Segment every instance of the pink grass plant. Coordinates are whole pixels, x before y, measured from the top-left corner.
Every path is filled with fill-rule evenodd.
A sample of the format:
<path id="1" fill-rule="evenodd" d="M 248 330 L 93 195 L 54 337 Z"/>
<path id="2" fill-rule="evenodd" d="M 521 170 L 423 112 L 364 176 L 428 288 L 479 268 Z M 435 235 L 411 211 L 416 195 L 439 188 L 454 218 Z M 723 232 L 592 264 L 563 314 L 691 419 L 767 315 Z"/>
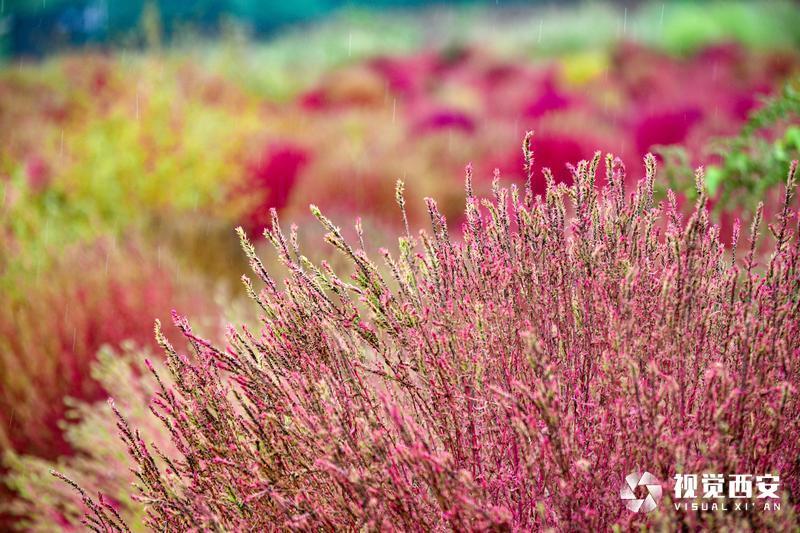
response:
<path id="1" fill-rule="evenodd" d="M 464 237 L 453 239 L 435 201 L 427 200 L 432 230 L 400 236 L 397 254 L 380 249 L 380 266 L 367 255 L 361 230 L 356 244 L 346 242 L 339 228 L 312 206 L 331 244 L 353 262 L 351 279 L 340 278 L 327 264 L 313 265 L 298 250 L 296 231 L 284 235 L 275 212 L 267 235 L 290 274 L 282 287 L 269 276 L 243 231 L 240 240 L 263 289 L 243 277 L 247 292 L 263 312 L 261 332 L 229 327 L 227 347 L 217 347 L 195 335 L 186 319 L 175 314 L 175 323 L 192 345 L 194 354 L 178 353 L 156 324 L 156 336 L 167 354 L 170 382 L 165 379 L 151 406 L 170 433 L 177 454 L 168 456 L 142 438 L 118 410 L 118 426 L 135 465 L 137 497 L 146 510 L 146 523 L 155 530 L 258 530 L 276 528 L 339 530 L 599 530 L 611 527 L 790 528 L 799 525 L 795 509 L 800 491 L 800 403 L 800 245 L 793 194 L 797 162 L 791 166 L 784 205 L 768 228 L 772 240 L 768 256 L 755 251 L 763 226 L 760 207 L 742 246 L 737 225 L 730 250 L 718 238 L 718 229 L 710 223 L 701 169 L 697 173 L 698 201 L 685 219 L 672 194 L 657 206 L 653 197 L 656 163 L 650 154 L 645 159 L 645 175 L 631 194 L 624 193 L 625 167 L 609 154 L 605 159 L 605 185 L 597 187 L 600 153 L 573 168 L 573 185 L 556 184 L 549 169 L 543 169 L 546 194 L 534 196 L 530 134 L 524 142 L 526 186 L 503 188 L 495 178 L 491 201 L 474 197 L 471 167 L 467 168 Z M 670 480 L 676 472 L 780 474 L 783 511 L 743 513 L 676 511 L 671 504 Z M 626 474 L 647 469 L 664 483 L 664 501 L 649 515 L 630 513 L 621 503 L 618 490 Z M 87 524 L 99 530 L 125 530 L 113 507 L 83 492 Z M 403 186 L 399 182 L 396 197 L 405 217 Z"/>
<path id="2" fill-rule="evenodd" d="M 0 450 L 11 450 L 50 459 L 72 452 L 60 426 L 68 409 L 63 400 L 65 396 L 96 402 L 109 394 L 91 375 L 90 368 L 97 352 L 104 345 L 118 346 L 129 339 L 141 346 L 154 346 L 150 321 L 153 316 L 169 316 L 170 305 L 176 302 L 194 309 L 198 316 L 211 314 L 214 304 L 197 286 L 193 276 L 184 274 L 178 279 L 174 260 L 166 254 L 159 258 L 146 255 L 140 246 L 131 242 L 117 245 L 102 239 L 93 243 L 66 248 L 53 266 L 44 269 L 38 277 L 25 276 L 22 294 L 12 294 L 10 289 L 1 297 L 0 320 Z"/>
<path id="3" fill-rule="evenodd" d="M 9 523 L 27 531 L 82 531 L 86 528 L 80 523 L 84 511 L 80 496 L 65 484 L 53 483 L 49 472 L 54 468 L 75 480 L 92 492 L 101 491 L 134 531 L 142 529 L 143 507 L 129 494 L 133 475 L 128 468 L 125 444 L 118 438 L 112 410 L 106 402 L 93 403 L 71 399 L 68 405 L 64 435 L 74 453 L 52 461 L 38 457 L 6 450 L 3 456 L 3 465 L 8 471 L 4 481 L 15 496 L 4 503 L 0 498 L 0 514 L 4 511 L 18 520 Z M 122 350 L 101 349 L 91 369 L 91 376 L 102 388 L 114 391 L 115 402 L 137 426 L 164 450 L 172 451 L 168 433 L 147 408 L 147 402 L 157 390 L 157 383 L 144 364 L 148 351 L 138 348 L 132 343 L 124 343 Z M 155 359 L 150 363 L 158 368 L 163 368 L 161 361 Z"/>

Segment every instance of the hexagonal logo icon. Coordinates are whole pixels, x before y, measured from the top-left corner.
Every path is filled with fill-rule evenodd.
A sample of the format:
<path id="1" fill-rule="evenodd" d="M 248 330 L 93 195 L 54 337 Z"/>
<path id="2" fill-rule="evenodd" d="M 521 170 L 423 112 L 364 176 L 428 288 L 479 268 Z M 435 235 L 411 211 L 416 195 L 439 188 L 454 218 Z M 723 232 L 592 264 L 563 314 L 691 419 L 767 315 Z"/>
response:
<path id="1" fill-rule="evenodd" d="M 628 475 L 625 479 L 620 490 L 620 497 L 628 509 L 633 512 L 648 513 L 656 508 L 662 496 L 662 487 L 660 481 L 647 471 L 643 473 L 635 472 Z M 640 489 L 637 496 L 637 487 L 644 487 L 644 490 Z"/>

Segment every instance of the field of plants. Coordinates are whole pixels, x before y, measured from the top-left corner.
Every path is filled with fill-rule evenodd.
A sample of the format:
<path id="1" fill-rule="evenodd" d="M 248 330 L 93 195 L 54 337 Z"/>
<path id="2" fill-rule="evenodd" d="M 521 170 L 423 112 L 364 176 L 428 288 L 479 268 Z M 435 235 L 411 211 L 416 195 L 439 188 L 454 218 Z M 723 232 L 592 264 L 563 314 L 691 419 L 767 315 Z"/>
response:
<path id="1" fill-rule="evenodd" d="M 351 10 L 259 40 L 234 23 L 212 38 L 192 31 L 163 42 L 156 11 L 145 11 L 137 47 L 82 46 L 40 58 L 7 58 L 0 71 L 0 526 L 36 531 L 359 530 L 792 530 L 800 527 L 800 207 L 794 191 L 800 147 L 800 8 L 791 3 L 646 3 L 630 8 L 593 3 L 569 7 L 431 7 L 395 12 Z M 747 512 L 679 506 L 675 475 L 680 473 L 779 476 L 778 510 L 765 510 L 754 492 Z M 663 483 L 663 498 L 652 512 L 631 512 L 619 499 L 626 475 L 647 470 Z"/>

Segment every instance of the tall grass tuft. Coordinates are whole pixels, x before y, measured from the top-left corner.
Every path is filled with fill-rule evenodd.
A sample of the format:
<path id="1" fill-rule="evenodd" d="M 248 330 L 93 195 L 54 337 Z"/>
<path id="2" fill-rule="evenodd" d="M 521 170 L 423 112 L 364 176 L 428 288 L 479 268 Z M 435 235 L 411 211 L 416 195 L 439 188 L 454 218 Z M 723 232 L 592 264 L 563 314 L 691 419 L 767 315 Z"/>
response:
<path id="1" fill-rule="evenodd" d="M 346 242 L 341 230 L 312 205 L 312 211 L 328 232 L 325 240 L 350 260 L 353 273 L 342 278 L 325 263 L 312 265 L 298 249 L 295 231 L 285 234 L 275 213 L 266 235 L 290 274 L 282 286 L 270 277 L 243 231 L 241 244 L 263 289 L 244 276 L 245 289 L 262 311 L 262 331 L 229 327 L 226 346 L 218 347 L 194 334 L 186 318 L 174 314 L 174 324 L 187 337 L 193 353 L 176 351 L 156 323 L 156 336 L 165 351 L 170 379 L 163 379 L 151 407 L 167 428 L 177 453 L 171 455 L 146 442 L 118 409 L 118 426 L 136 470 L 136 495 L 146 511 L 146 523 L 155 530 L 248 530 L 268 528 L 382 530 L 598 530 L 612 527 L 797 528 L 796 502 L 800 492 L 800 403 L 800 253 L 794 192 L 797 161 L 790 167 L 784 204 L 770 224 L 762 221 L 760 208 L 741 240 L 738 225 L 728 249 L 709 218 L 702 169 L 697 172 L 698 197 L 690 214 L 680 214 L 674 194 L 661 204 L 654 201 L 655 158 L 645 157 L 645 172 L 632 194 L 625 195 L 625 166 L 608 154 L 603 175 L 601 153 L 573 168 L 573 185 L 556 184 L 548 168 L 535 177 L 529 136 L 524 144 L 528 183 L 504 189 L 496 178 L 490 200 L 474 197 L 471 168 L 467 168 L 464 235 L 454 239 L 434 200 L 426 200 L 432 229 L 400 236 L 396 252 L 367 253 L 360 228 L 358 243 Z M 753 513 L 678 511 L 671 505 L 670 480 L 676 472 L 780 474 L 782 511 Z M 649 515 L 630 513 L 619 500 L 619 487 L 627 473 L 646 469 L 665 483 L 664 501 Z M 85 492 L 86 522 L 99 529 L 125 530 L 113 507 Z M 760 234 L 769 233 L 769 255 L 758 253 Z M 532 181 L 544 179 L 546 194 L 533 195 Z M 401 185 L 397 203 L 405 204 Z"/>
<path id="2" fill-rule="evenodd" d="M 0 299 L 0 448 L 50 459 L 72 452 L 61 426 L 68 408 L 62 399 L 67 396 L 92 402 L 104 398 L 109 394 L 91 375 L 90 368 L 97 352 L 104 345 L 118 346 L 129 339 L 142 346 L 154 346 L 151 322 L 153 315 L 169 317 L 170 305 L 186 305 L 200 315 L 211 314 L 214 304 L 189 275 L 177 276 L 175 262 L 167 253 L 150 256 L 143 253 L 140 245 L 130 239 L 123 243 L 101 239 L 94 242 L 67 247 L 48 265 L 35 275 L 19 276 L 17 287 L 10 286 L 14 278 L 2 278 L 3 287 L 8 289 Z"/>
<path id="3" fill-rule="evenodd" d="M 7 471 L 4 481 L 15 497 L 0 502 L 0 513 L 4 512 L 18 520 L 8 523 L 26 531 L 82 531 L 83 506 L 80 496 L 65 484 L 52 482 L 50 471 L 55 468 L 94 494 L 100 490 L 134 531 L 143 530 L 143 506 L 130 495 L 130 487 L 135 478 L 128 466 L 125 444 L 118 438 L 112 410 L 106 402 L 93 403 L 71 399 L 65 417 L 71 423 L 65 427 L 65 439 L 74 454 L 52 460 L 9 450 L 4 451 L 3 464 Z M 121 350 L 113 350 L 106 346 L 100 350 L 92 367 L 91 375 L 103 389 L 113 390 L 116 404 L 147 434 L 149 439 L 158 442 L 162 449 L 172 452 L 168 432 L 161 430 L 160 423 L 147 409 L 147 402 L 156 391 L 157 384 L 148 371 L 144 362 L 148 351 L 124 342 Z M 161 362 L 154 359 L 152 364 L 163 369 Z"/>

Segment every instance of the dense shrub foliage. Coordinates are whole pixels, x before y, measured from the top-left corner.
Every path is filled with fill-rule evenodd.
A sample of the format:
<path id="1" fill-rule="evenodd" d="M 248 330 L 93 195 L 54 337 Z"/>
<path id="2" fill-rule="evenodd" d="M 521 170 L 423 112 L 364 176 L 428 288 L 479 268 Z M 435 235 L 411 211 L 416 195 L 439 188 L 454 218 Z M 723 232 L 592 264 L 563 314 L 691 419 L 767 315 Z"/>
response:
<path id="1" fill-rule="evenodd" d="M 793 193 L 797 163 L 790 168 L 785 203 L 770 225 L 769 255 L 759 254 L 757 242 L 763 226 L 760 207 L 741 246 L 738 225 L 728 251 L 708 217 L 702 170 L 697 173 L 698 198 L 692 212 L 684 219 L 673 194 L 657 206 L 653 197 L 656 164 L 652 155 L 645 158 L 646 174 L 626 197 L 624 164 L 610 155 L 605 158 L 605 184 L 597 187 L 600 153 L 573 168 L 573 185 L 556 184 L 549 169 L 544 168 L 545 195 L 534 195 L 530 135 L 524 143 L 527 184 L 506 189 L 495 179 L 491 201 L 474 197 L 471 168 L 467 168 L 464 238 L 454 239 L 434 200 L 427 200 L 432 230 L 399 237 L 398 253 L 379 250 L 381 267 L 368 256 L 360 226 L 354 244 L 316 208 L 311 208 L 328 232 L 326 240 L 352 261 L 353 275 L 343 280 L 327 264 L 313 265 L 299 252 L 295 229 L 285 236 L 274 213 L 267 235 L 290 274 L 281 288 L 269 275 L 242 231 L 241 242 L 263 289 L 243 277 L 247 291 L 262 311 L 262 330 L 228 328 L 228 346 L 217 347 L 195 335 L 186 319 L 175 314 L 175 323 L 192 345 L 194 354 L 178 353 L 156 325 L 156 334 L 167 355 L 170 378 L 164 379 L 151 406 L 170 434 L 175 454 L 146 443 L 118 409 L 119 427 L 136 467 L 137 496 L 146 510 L 146 523 L 156 530 L 257 530 L 266 528 L 427 530 L 508 529 L 596 530 L 637 525 L 752 528 L 797 526 L 800 413 L 796 392 L 800 381 L 800 258 Z M 678 472 L 779 473 L 783 511 L 744 513 L 674 511 L 669 489 L 660 507 L 646 517 L 623 508 L 617 488 L 627 474 L 644 468 L 666 483 Z M 99 529 L 124 530 L 112 502 L 84 493 L 88 524 Z M 402 183 L 396 197 L 405 214 Z"/>
<path id="2" fill-rule="evenodd" d="M 660 145 L 684 144 L 692 164 L 712 160 L 703 150 L 715 136 L 735 134 L 748 116 L 760 107 L 760 98 L 774 93 L 800 67 L 800 58 L 794 49 L 749 49 L 733 42 L 703 46 L 684 58 L 633 42 L 570 51 L 556 57 L 524 52 L 522 46 L 505 51 L 496 43 L 466 41 L 458 46 L 420 46 L 400 54 L 370 55 L 330 64 L 302 85 L 281 69 L 262 68 L 272 78 L 285 77 L 294 90 L 282 97 L 250 87 L 256 76 L 247 49 L 232 48 L 222 60 L 209 50 L 194 53 L 76 54 L 0 71 L 0 183 L 7 188 L 11 215 L 19 219 L 10 235 L 40 245 L 36 232 L 49 220 L 65 239 L 73 240 L 148 222 L 155 217 L 199 216 L 252 229 L 262 223 L 266 205 L 296 216 L 312 200 L 337 217 L 355 212 L 382 222 L 394 221 L 390 183 L 402 176 L 416 194 L 436 197 L 442 210 L 454 223 L 462 208 L 456 177 L 468 157 L 475 163 L 476 176 L 489 176 L 496 166 L 508 177 L 518 177 L 520 154 L 510 148 L 526 128 L 537 128 L 539 161 L 558 172 L 598 148 L 633 160 Z M 407 207 L 411 222 L 425 221 L 424 205 L 414 202 Z M 746 182 L 731 179 L 730 190 L 759 197 Z M 341 175 L 348 175 L 359 187 L 341 188 Z M 479 179 L 475 185 L 479 192 L 488 191 L 489 180 Z M 221 68 L 218 63 L 237 65 L 237 73 Z M 785 128 L 767 128 L 780 136 Z M 721 191 L 727 183 L 713 183 Z"/>
<path id="3" fill-rule="evenodd" d="M 0 512 L 19 518 L 15 525 L 26 531 L 82 531 L 86 529 L 81 523 L 84 509 L 79 495 L 64 483 L 53 483 L 50 471 L 54 468 L 73 479 L 92 493 L 102 491 L 105 497 L 112 500 L 117 511 L 134 531 L 144 530 L 142 505 L 129 494 L 133 475 L 129 468 L 124 444 L 118 437 L 112 410 L 106 402 L 92 402 L 70 399 L 65 417 L 69 424 L 65 426 L 64 438 L 74 453 L 51 461 L 34 455 L 22 455 L 7 449 L 2 460 L 7 471 L 4 482 L 14 492 L 15 498 L 4 501 L 0 497 Z M 116 403 L 148 437 L 149 441 L 158 443 L 164 450 L 172 450 L 168 434 L 147 409 L 147 402 L 156 391 L 157 383 L 148 372 L 144 362 L 148 351 L 143 351 L 131 343 L 125 343 L 122 350 L 100 349 L 90 375 L 103 389 L 113 390 Z M 155 359 L 152 364 L 162 369 L 161 363 Z"/>
<path id="4" fill-rule="evenodd" d="M 174 262 L 167 253 L 149 257 L 135 241 L 117 243 L 106 239 L 90 244 L 68 247 L 53 265 L 27 277 L 22 286 L 12 286 L 8 278 L 0 278 L 3 294 L 0 314 L 0 448 L 52 459 L 72 451 L 60 428 L 67 409 L 64 396 L 93 402 L 105 397 L 109 393 L 91 375 L 90 368 L 97 352 L 103 345 L 118 346 L 129 339 L 143 346 L 154 346 L 151 321 L 153 316 L 169 316 L 170 306 L 193 308 L 200 315 L 210 314 L 215 307 L 211 295 L 204 293 L 192 275 L 173 276 Z"/>

